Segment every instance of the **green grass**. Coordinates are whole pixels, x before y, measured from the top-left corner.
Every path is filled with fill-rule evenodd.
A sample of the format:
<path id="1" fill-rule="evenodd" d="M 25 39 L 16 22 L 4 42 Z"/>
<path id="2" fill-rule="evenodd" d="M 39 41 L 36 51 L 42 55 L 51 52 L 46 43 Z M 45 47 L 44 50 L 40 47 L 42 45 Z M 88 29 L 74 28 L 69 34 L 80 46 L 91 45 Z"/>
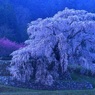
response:
<path id="1" fill-rule="evenodd" d="M 76 73 L 72 73 L 71 75 L 73 80 L 78 81 L 86 81 L 90 82 L 93 86 L 95 89 L 95 78 L 84 75 L 80 75 Z"/>
<path id="2" fill-rule="evenodd" d="M 39 90 L 41 91 L 37 90 L 39 91 L 35 90 L 25 89 L 20 88 L 16 88 L 12 87 L 2 86 L 3 87 L 6 89 L 2 92 L 0 90 L 0 95 L 95 95 L 95 89 L 89 90 L 65 90 L 61 91 L 63 90 L 57 91 L 50 91 L 44 90 L 46 91 Z M 1 90 L 1 87 L 0 88 Z"/>
<path id="3" fill-rule="evenodd" d="M 0 85 L 0 95 L 95 95 L 95 89 L 93 89 L 91 90 L 64 90 L 54 91 L 40 90 L 34 90 L 22 88 L 19 88 L 7 86 Z M 86 80 L 92 83 L 94 87 L 95 88 L 95 78 L 90 77 L 82 75 L 79 75 L 75 73 L 72 73 L 71 75 L 73 79 L 73 80 L 78 81 L 85 81 Z"/>
<path id="4" fill-rule="evenodd" d="M 64 90 L 54 91 L 40 90 L 36 90 L 21 88 L 12 87 L 8 86 L 0 85 L 0 95 L 95 95 L 95 89 L 89 90 Z M 74 81 L 87 81 L 93 84 L 94 89 L 95 87 L 95 78 L 90 77 L 82 75 L 80 75 L 76 73 L 72 73 L 71 75 Z M 6 75 L 6 74 L 7 73 L 3 74 Z"/>

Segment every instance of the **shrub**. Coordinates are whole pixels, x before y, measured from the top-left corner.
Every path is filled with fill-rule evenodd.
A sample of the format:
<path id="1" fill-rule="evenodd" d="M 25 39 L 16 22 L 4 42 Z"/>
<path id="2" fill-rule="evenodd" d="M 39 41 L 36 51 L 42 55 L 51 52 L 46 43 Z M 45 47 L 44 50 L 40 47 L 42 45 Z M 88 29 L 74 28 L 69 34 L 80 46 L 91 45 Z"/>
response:
<path id="1" fill-rule="evenodd" d="M 0 57 L 5 57 L 9 56 L 12 52 L 24 46 L 23 44 L 19 44 L 15 42 L 13 42 L 5 38 L 1 38 L 3 39 L 0 39 Z"/>

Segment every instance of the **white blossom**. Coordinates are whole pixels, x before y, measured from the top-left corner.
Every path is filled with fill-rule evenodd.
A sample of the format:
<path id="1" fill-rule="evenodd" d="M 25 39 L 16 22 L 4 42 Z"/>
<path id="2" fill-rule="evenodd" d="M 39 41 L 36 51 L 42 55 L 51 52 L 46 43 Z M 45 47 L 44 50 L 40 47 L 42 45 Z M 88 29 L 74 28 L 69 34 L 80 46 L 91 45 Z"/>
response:
<path id="1" fill-rule="evenodd" d="M 89 13 L 87 11 L 81 10 L 67 9 L 67 8 L 61 12 L 59 12 L 54 16 L 52 18 L 40 19 L 33 21 L 29 24 L 29 28 L 27 29 L 29 37 L 29 39 L 25 42 L 26 44 L 26 46 L 22 49 L 16 51 L 12 53 L 13 58 L 12 59 L 11 66 L 10 70 L 14 78 L 19 79 L 24 81 L 34 79 L 35 81 L 36 82 L 41 83 L 47 85 L 52 85 L 54 81 L 60 77 L 60 74 L 65 74 L 63 73 L 67 71 L 68 62 L 70 64 L 77 64 L 80 62 L 81 65 L 88 69 L 90 69 L 89 64 L 92 64 L 92 66 L 95 59 L 95 14 Z M 16 69 L 11 69 L 14 68 Z"/>

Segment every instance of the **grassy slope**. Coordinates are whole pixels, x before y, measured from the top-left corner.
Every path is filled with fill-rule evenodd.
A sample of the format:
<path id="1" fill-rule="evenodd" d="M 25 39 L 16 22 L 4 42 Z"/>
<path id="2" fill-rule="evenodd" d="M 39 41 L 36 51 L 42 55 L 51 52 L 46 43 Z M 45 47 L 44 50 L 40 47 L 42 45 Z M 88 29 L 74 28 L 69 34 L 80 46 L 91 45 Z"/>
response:
<path id="1" fill-rule="evenodd" d="M 8 86 L 8 88 L 6 87 L 5 86 L 6 90 L 7 91 L 0 93 L 0 95 L 95 95 L 95 89 L 91 90 L 72 90 L 58 91 L 37 91 L 25 89 L 11 88 L 10 90 Z"/>
<path id="2" fill-rule="evenodd" d="M 16 88 L 7 86 L 0 85 L 0 95 L 95 95 L 95 89 L 94 89 L 90 90 L 67 90 L 63 91 L 65 90 L 61 91 L 63 90 L 57 91 L 45 91 L 39 90 L 41 91 L 37 90 L 39 91 L 35 90 L 27 89 L 20 88 Z M 72 74 L 73 79 L 77 81 L 81 81 L 86 80 L 92 83 L 94 87 L 95 88 L 95 79 L 91 77 L 84 76 L 82 75 Z"/>
<path id="3" fill-rule="evenodd" d="M 0 86 L 0 95 L 95 95 L 95 89 L 91 89 L 93 90 L 67 90 L 63 91 L 65 90 L 61 91 L 63 90 L 59 91 L 45 91 L 39 90 L 41 91 L 37 90 L 39 91 L 35 90 L 28 89 L 18 88 L 12 87 L 1 85 Z M 72 72 L 72 76 L 73 80 L 78 81 L 82 81 L 86 80 L 92 83 L 94 87 L 95 88 L 95 78 L 85 76 L 73 73 Z M 0 67 L 1 74 L 0 75 L 7 76 L 10 74 L 5 72 L 8 72 L 5 70 L 7 65 L 5 64 L 1 64 Z"/>

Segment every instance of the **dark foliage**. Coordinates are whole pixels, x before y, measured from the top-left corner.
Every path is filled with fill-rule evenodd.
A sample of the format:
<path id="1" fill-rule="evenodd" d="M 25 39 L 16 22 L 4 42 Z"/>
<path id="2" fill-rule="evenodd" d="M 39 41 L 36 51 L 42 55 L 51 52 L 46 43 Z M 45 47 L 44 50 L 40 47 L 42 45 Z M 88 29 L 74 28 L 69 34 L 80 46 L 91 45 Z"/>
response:
<path id="1" fill-rule="evenodd" d="M 0 40 L 0 59 L 5 58 L 9 58 L 9 55 L 14 51 L 24 46 L 23 44 L 18 44 L 7 39 L 3 38 L 1 39 Z"/>
<path id="2" fill-rule="evenodd" d="M 26 33 L 27 28 L 27 24 L 32 20 L 34 20 L 38 18 L 43 18 L 50 17 L 52 16 L 60 10 L 63 10 L 65 7 L 77 9 L 83 9 L 91 12 L 95 12 L 94 8 L 95 2 L 95 0 L 81 0 L 83 1 L 77 0 L 0 0 L 0 38 L 5 37 L 9 39 L 15 41 L 13 40 L 20 42 L 25 41 L 27 38 L 27 31 Z"/>

